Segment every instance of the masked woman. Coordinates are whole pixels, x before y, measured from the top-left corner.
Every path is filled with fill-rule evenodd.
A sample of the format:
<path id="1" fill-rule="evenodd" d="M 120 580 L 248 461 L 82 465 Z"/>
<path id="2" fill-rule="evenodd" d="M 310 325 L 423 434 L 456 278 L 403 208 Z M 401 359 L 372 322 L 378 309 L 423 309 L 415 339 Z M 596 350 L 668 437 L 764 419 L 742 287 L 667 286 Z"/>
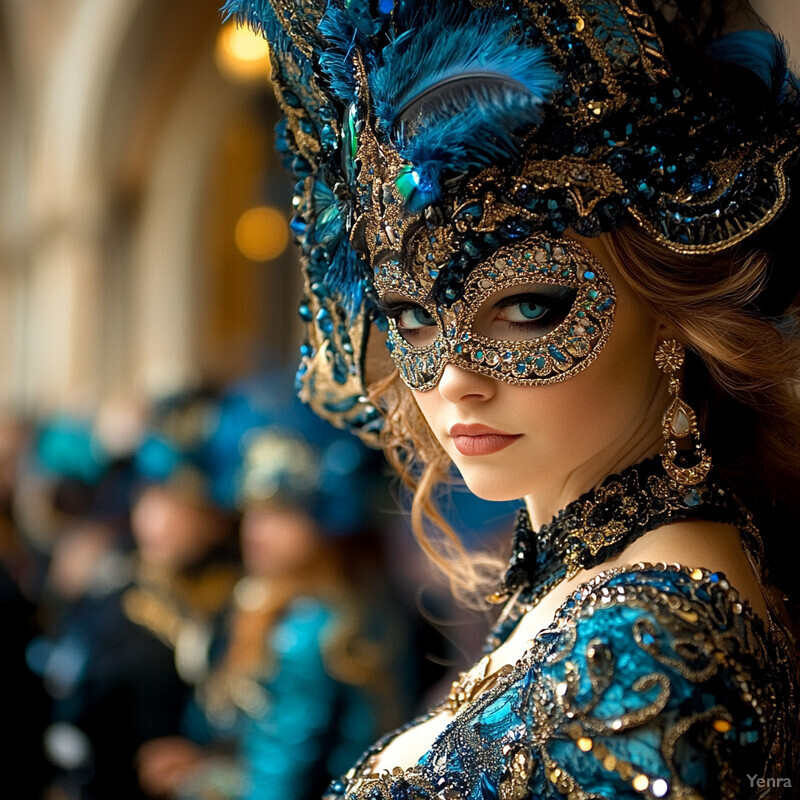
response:
<path id="1" fill-rule="evenodd" d="M 382 739 L 328 792 L 331 799 L 743 797 L 796 785 L 798 753 L 795 645 L 783 620 L 785 607 L 767 574 L 797 533 L 798 409 L 795 387 L 800 358 L 792 304 L 797 292 L 788 175 L 799 145 L 798 81 L 789 73 L 783 48 L 745 2 L 590 0 L 273 2 L 230 2 L 226 8 L 265 33 L 273 47 L 273 79 L 285 117 L 280 136 L 287 161 L 298 177 L 295 226 L 303 252 L 309 337 L 300 374 L 305 396 L 320 413 L 382 444 L 416 491 L 413 516 L 422 545 L 451 574 L 457 588 L 476 590 L 491 572 L 488 560 L 466 559 L 452 530 L 430 536 L 431 491 L 454 461 L 472 492 L 488 499 L 524 498 L 504 576 L 496 577 L 494 599 L 506 604 L 481 661 L 454 684 L 451 695 L 412 724 Z M 382 376 L 365 344 L 371 325 L 384 331 L 396 372 Z"/>

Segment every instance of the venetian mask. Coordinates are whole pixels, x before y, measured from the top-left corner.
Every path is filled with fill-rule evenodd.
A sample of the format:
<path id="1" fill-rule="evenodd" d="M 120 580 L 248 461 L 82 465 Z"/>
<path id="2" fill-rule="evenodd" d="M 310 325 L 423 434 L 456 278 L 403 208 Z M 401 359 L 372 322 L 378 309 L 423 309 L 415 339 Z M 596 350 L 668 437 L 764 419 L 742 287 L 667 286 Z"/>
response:
<path id="1" fill-rule="evenodd" d="M 800 83 L 788 70 L 780 43 L 767 30 L 735 30 L 711 41 L 695 23 L 706 3 L 656 2 L 642 9 L 636 0 L 451 0 L 345 0 L 227 0 L 224 9 L 266 35 L 272 47 L 272 82 L 285 119 L 278 128 L 279 147 L 297 180 L 292 225 L 302 250 L 306 297 L 300 308 L 308 332 L 298 376 L 302 396 L 321 416 L 375 443 L 382 413 L 368 398 L 367 345 L 371 330 L 387 325 L 392 357 L 409 387 L 432 389 L 448 362 L 513 383 L 541 384 L 566 379 L 592 362 L 610 334 L 614 304 L 613 289 L 591 255 L 564 233 L 590 238 L 633 224 L 665 250 L 690 256 L 724 251 L 773 223 L 789 201 L 787 173 L 800 143 Z M 743 74 L 759 84 L 753 98 L 743 103 Z M 387 320 L 375 300 L 390 308 Z M 510 326 L 503 331 L 488 318 Z"/>
<path id="2" fill-rule="evenodd" d="M 434 277 L 424 269 L 408 274 L 397 261 L 389 261 L 375 271 L 375 285 L 389 323 L 388 348 L 404 382 L 413 389 L 427 391 L 437 384 L 447 362 L 513 384 L 541 385 L 565 380 L 592 363 L 611 333 L 615 306 L 614 288 L 598 259 L 576 239 L 551 237 L 541 234 L 500 250 L 466 277 L 460 298 L 448 306 L 437 305 L 433 298 Z"/>

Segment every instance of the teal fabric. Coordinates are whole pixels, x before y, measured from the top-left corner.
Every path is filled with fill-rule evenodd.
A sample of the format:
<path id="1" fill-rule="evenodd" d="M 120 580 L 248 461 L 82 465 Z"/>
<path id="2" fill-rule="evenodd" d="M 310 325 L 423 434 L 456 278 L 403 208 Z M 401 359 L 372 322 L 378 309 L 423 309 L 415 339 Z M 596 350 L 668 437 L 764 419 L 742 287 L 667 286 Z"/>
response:
<path id="1" fill-rule="evenodd" d="M 305 800 L 316 783 L 326 776 L 339 774 L 352 764 L 375 733 L 375 721 L 369 704 L 363 692 L 335 680 L 327 671 L 323 655 L 325 642 L 337 620 L 334 612 L 317 600 L 301 597 L 290 606 L 286 615 L 271 633 L 270 649 L 273 654 L 273 668 L 262 683 L 267 695 L 266 713 L 245 719 L 243 734 L 243 752 L 246 768 L 249 800 Z"/>
<path id="2" fill-rule="evenodd" d="M 376 735 L 375 702 L 363 689 L 345 683 L 332 676 L 325 662 L 326 643 L 340 621 L 336 609 L 313 597 L 299 597 L 292 601 L 270 632 L 266 644 L 268 666 L 258 681 L 249 686 L 249 712 L 239 711 L 224 730 L 208 715 L 195 714 L 192 732 L 195 741 L 218 746 L 226 740 L 236 749 L 235 759 L 225 756 L 213 759 L 186 779 L 178 791 L 178 800 L 318 800 L 331 778 L 347 769 Z"/>

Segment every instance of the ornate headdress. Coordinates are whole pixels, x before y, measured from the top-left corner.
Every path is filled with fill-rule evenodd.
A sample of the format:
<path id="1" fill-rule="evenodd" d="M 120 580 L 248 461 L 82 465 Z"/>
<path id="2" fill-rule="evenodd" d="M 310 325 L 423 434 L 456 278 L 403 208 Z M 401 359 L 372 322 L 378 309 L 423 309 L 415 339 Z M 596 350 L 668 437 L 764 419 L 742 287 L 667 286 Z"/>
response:
<path id="1" fill-rule="evenodd" d="M 220 396 L 210 388 L 188 390 L 160 399 L 154 406 L 148 430 L 135 455 L 134 461 L 137 477 L 142 483 L 163 485 L 191 500 L 227 511 L 233 511 L 235 507 L 235 450 L 227 433 Z"/>
<path id="2" fill-rule="evenodd" d="M 389 347 L 406 383 L 423 390 L 434 385 L 447 359 L 512 382 L 547 382 L 561 379 L 591 362 L 610 332 L 615 294 L 596 261 L 566 230 L 591 238 L 634 222 L 663 247 L 686 255 L 714 253 L 732 246 L 773 222 L 788 203 L 787 169 L 800 146 L 800 95 L 779 40 L 764 30 L 742 30 L 712 39 L 728 20 L 715 18 L 722 3 L 649 0 L 456 0 L 229 0 L 223 10 L 263 32 L 272 45 L 274 86 L 284 115 L 278 143 L 298 179 L 293 227 L 302 249 L 307 294 L 300 310 L 309 330 L 300 373 L 302 393 L 319 414 L 368 438 L 380 424 L 380 415 L 364 398 L 364 361 L 370 325 L 389 326 Z M 496 341 L 475 331 L 472 316 L 486 293 L 504 282 L 510 285 L 556 283 L 572 292 L 555 325 L 533 341 Z M 377 298 L 389 292 L 415 298 L 439 327 L 439 336 L 419 346 L 402 338 L 394 319 L 386 320 Z M 747 19 L 746 2 L 736 8 Z"/>

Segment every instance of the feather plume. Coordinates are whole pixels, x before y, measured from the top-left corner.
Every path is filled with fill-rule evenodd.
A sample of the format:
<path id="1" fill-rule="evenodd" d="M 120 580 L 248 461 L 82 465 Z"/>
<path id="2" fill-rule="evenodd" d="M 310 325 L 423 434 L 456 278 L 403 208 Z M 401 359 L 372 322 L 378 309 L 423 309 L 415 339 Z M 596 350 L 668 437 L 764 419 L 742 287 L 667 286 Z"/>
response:
<path id="1" fill-rule="evenodd" d="M 738 65 L 751 71 L 765 84 L 771 95 L 781 102 L 787 101 L 796 103 L 800 89 L 800 81 L 789 69 L 785 43 L 771 32 L 760 30 L 744 30 L 725 35 L 713 41 L 706 47 L 706 51 L 714 60 Z"/>
<path id="2" fill-rule="evenodd" d="M 247 25 L 255 32 L 263 34 L 269 41 L 273 41 L 274 27 L 274 13 L 271 2 L 267 0 L 227 0 L 220 10 L 224 21 L 232 19 L 239 25 Z"/>
<path id="3" fill-rule="evenodd" d="M 542 49 L 524 44 L 509 19 L 497 18 L 492 12 L 474 12 L 462 19 L 439 11 L 415 30 L 404 32 L 382 50 L 381 64 L 368 74 L 373 103 L 383 133 L 392 140 L 401 155 L 417 168 L 418 177 L 427 190 L 408 199 L 412 208 L 437 200 L 442 175 L 447 172 L 459 174 L 513 157 L 518 150 L 516 134 L 542 122 L 542 107 L 560 82 Z"/>
<path id="4" fill-rule="evenodd" d="M 332 92 L 342 101 L 349 102 L 354 98 L 356 85 L 351 54 L 358 37 L 358 32 L 351 17 L 343 10 L 331 5 L 320 21 L 319 29 L 327 44 L 319 55 L 320 66 L 328 79 Z"/>

